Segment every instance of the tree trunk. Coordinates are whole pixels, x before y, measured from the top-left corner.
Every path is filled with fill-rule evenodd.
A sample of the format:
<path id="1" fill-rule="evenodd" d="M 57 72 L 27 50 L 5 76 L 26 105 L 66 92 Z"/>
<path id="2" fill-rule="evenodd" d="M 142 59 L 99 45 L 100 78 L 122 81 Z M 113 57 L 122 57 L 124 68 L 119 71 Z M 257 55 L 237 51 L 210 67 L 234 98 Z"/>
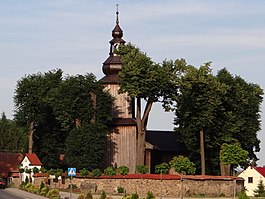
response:
<path id="1" fill-rule="evenodd" d="M 137 157 L 136 164 L 139 165 L 144 165 L 145 163 L 145 159 L 144 161 L 145 156 L 146 140 L 146 130 L 148 119 L 149 113 L 150 113 L 153 102 L 153 99 L 151 98 L 148 99 L 145 109 L 144 114 L 143 112 L 143 117 L 141 117 L 141 98 L 137 98 L 137 110 L 136 114 L 137 130 Z"/>
<path id="2" fill-rule="evenodd" d="M 28 136 L 28 153 L 31 154 L 33 153 L 33 135 L 35 130 L 34 128 L 34 124 L 33 120 L 30 124 Z"/>
<path id="3" fill-rule="evenodd" d="M 204 144 L 204 133 L 202 128 L 200 131 L 200 146 L 201 162 L 201 175 L 205 175 L 205 159 Z"/>
<path id="4" fill-rule="evenodd" d="M 226 165 L 221 162 L 220 163 L 221 176 L 230 176 L 230 169 L 231 165 L 230 164 Z"/>

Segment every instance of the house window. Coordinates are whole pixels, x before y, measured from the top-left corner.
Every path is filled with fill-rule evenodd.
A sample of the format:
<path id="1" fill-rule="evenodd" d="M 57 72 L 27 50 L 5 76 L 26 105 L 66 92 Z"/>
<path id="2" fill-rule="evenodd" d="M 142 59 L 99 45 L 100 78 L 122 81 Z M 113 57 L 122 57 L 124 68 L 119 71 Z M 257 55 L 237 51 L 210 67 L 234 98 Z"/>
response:
<path id="1" fill-rule="evenodd" d="M 248 183 L 253 183 L 253 177 L 248 177 Z"/>

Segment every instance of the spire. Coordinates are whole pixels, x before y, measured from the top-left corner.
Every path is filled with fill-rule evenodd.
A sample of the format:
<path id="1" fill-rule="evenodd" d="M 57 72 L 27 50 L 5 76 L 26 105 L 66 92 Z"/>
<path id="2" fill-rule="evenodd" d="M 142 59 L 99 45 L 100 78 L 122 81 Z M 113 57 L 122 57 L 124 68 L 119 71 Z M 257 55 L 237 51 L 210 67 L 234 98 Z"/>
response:
<path id="1" fill-rule="evenodd" d="M 117 82 L 117 75 L 120 70 L 121 70 L 121 58 L 117 55 L 114 53 L 116 48 L 121 44 L 125 44 L 126 42 L 122 39 L 123 35 L 123 30 L 120 28 L 119 23 L 119 15 L 118 4 L 116 4 L 117 9 L 116 12 L 116 24 L 113 30 L 112 31 L 112 35 L 113 39 L 109 42 L 110 44 L 110 51 L 108 59 L 103 63 L 103 71 L 106 76 L 106 77 L 111 74 L 115 74 L 115 82 Z M 106 79 L 107 78 L 103 78 L 105 82 Z"/>
<path id="2" fill-rule="evenodd" d="M 118 25 L 119 24 L 119 20 L 118 17 L 119 13 L 118 8 L 119 4 L 116 4 L 117 9 L 116 14 L 116 24 Z"/>

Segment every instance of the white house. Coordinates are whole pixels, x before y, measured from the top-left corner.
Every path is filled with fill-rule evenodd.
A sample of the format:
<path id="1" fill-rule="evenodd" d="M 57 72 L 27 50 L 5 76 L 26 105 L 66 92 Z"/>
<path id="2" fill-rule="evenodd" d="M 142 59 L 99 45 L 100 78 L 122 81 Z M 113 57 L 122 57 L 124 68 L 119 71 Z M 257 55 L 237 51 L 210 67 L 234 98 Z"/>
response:
<path id="1" fill-rule="evenodd" d="M 36 154 L 32 154 L 26 153 L 24 158 L 22 160 L 20 165 L 22 166 L 20 167 L 24 169 L 24 173 L 22 175 L 22 181 L 26 181 L 25 180 L 28 175 L 28 179 L 34 181 L 33 174 L 33 168 L 35 167 L 39 169 L 41 168 L 42 164 L 40 160 L 39 159 Z M 27 173 L 26 170 L 29 169 L 31 170 L 31 173 Z"/>
<path id="2" fill-rule="evenodd" d="M 242 177 L 245 181 L 244 180 L 244 185 L 246 190 L 246 194 L 249 196 L 254 196 L 254 190 L 257 189 L 258 183 L 259 183 L 261 179 L 265 185 L 265 167 L 253 167 L 249 166 L 249 167 L 241 172 L 238 176 L 238 177 Z"/>

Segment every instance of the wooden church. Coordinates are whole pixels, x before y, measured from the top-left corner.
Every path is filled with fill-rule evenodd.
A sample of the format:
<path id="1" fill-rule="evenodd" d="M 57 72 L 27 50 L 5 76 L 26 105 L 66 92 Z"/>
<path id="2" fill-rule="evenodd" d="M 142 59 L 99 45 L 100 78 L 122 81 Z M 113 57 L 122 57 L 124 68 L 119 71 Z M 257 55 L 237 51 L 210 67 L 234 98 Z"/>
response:
<path id="1" fill-rule="evenodd" d="M 112 122 L 109 126 L 107 138 L 107 145 L 104 162 L 104 167 L 111 166 L 117 167 L 122 166 L 127 166 L 131 173 L 135 173 L 136 163 L 136 153 L 137 131 L 134 110 L 134 100 L 126 93 L 119 93 L 119 79 L 118 74 L 122 69 L 122 65 L 121 58 L 114 52 L 117 47 L 124 44 L 123 35 L 123 31 L 119 24 L 119 13 L 117 9 L 116 16 L 116 24 L 112 32 L 113 39 L 109 42 L 110 46 L 109 56 L 103 64 L 102 70 L 105 75 L 100 81 L 104 86 L 106 91 L 110 93 L 114 99 L 112 110 Z M 145 159 L 145 164 L 151 172 L 154 172 L 155 165 L 171 160 L 175 155 L 184 154 L 186 150 L 184 145 L 181 144 L 177 136 L 174 132 L 164 131 L 147 131 L 146 136 L 146 142 Z"/>

